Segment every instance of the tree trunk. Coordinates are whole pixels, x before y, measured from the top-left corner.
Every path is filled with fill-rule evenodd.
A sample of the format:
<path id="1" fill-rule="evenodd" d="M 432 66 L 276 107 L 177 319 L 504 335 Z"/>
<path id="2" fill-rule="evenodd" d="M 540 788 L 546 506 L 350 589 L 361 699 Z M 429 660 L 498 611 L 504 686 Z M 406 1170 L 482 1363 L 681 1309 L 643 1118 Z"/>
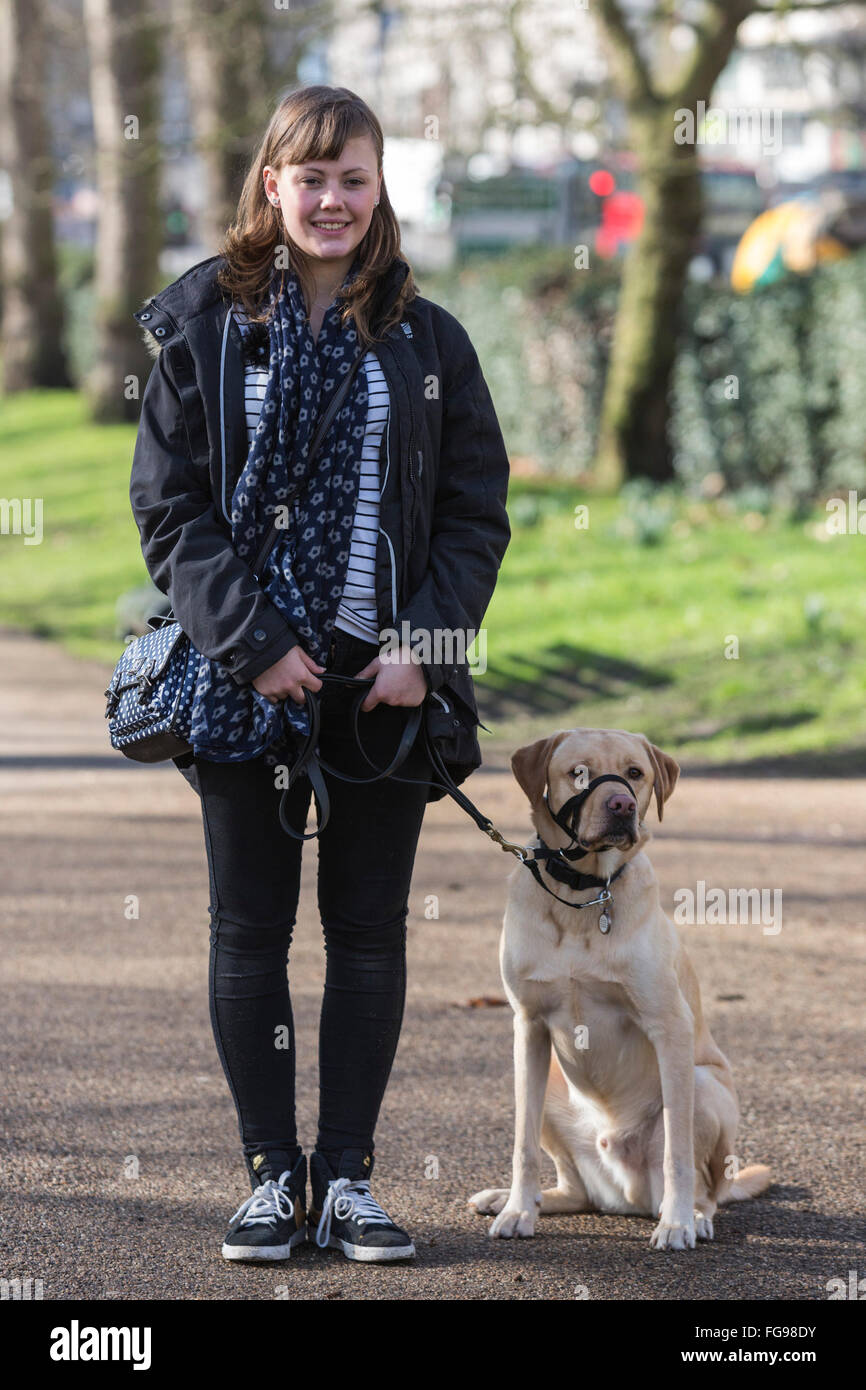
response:
<path id="1" fill-rule="evenodd" d="M 161 146 L 159 127 L 159 20 L 142 0 L 84 0 L 84 18 L 89 52 L 99 205 L 96 246 L 95 295 L 96 362 L 85 386 L 93 417 L 102 421 L 138 419 L 141 387 L 151 364 L 132 313 L 158 286 L 158 258 L 161 241 L 159 194 Z"/>
<path id="2" fill-rule="evenodd" d="M 52 204 L 54 173 L 49 134 L 43 104 L 45 89 L 46 49 L 42 0 L 0 0 L 0 130 L 3 142 L 0 158 L 11 180 L 12 212 L 3 227 L 0 269 L 3 287 L 2 356 L 4 364 L 3 389 L 7 394 L 39 387 L 69 387 L 70 382 L 63 340 L 64 311 L 57 276 Z"/>
<path id="3" fill-rule="evenodd" d="M 625 259 L 615 332 L 601 416 L 596 475 L 600 487 L 615 488 L 626 478 L 643 476 L 662 483 L 674 475 L 667 433 L 669 385 L 676 354 L 683 292 L 701 224 L 702 198 L 701 177 L 695 144 L 677 145 L 674 140 L 674 111 L 666 104 L 631 117 L 640 171 L 638 190 L 644 202 L 644 226 Z"/>
<path id="4" fill-rule="evenodd" d="M 681 300 L 701 221 L 701 176 L 694 140 L 677 145 L 678 112 L 695 111 L 698 100 L 708 101 L 735 44 L 739 25 L 755 10 L 757 0 L 708 0 L 699 19 L 693 19 L 693 50 L 674 81 L 662 71 L 654 78 L 622 0 L 594 0 L 594 9 L 609 46 L 618 88 L 626 106 L 639 170 L 638 189 L 645 202 L 644 229 L 626 259 L 611 360 L 602 408 L 596 476 L 601 487 L 616 488 L 625 478 L 643 476 L 660 482 L 672 477 L 672 461 L 667 436 L 669 388 L 675 357 Z M 656 36 L 666 33 L 672 14 L 671 6 L 658 0 L 646 15 Z"/>
<path id="5" fill-rule="evenodd" d="M 244 178 L 255 143 L 264 131 L 277 98 L 276 87 L 290 83 L 293 73 L 281 68 L 278 84 L 273 69 L 265 12 L 259 0 L 235 0 L 228 6 L 224 0 L 179 0 L 174 9 L 179 39 L 185 58 L 191 122 L 203 176 L 199 237 L 214 254 L 229 224 L 234 220 Z"/>

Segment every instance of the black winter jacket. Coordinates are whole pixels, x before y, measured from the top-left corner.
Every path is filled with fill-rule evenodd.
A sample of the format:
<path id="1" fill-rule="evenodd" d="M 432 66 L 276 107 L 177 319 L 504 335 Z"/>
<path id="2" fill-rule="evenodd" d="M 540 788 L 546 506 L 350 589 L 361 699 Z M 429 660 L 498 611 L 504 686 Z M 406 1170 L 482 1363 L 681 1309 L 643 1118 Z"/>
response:
<path id="1" fill-rule="evenodd" d="M 193 266 L 135 313 L 155 362 L 144 389 L 130 481 L 130 499 L 147 569 L 155 585 L 170 598 L 175 617 L 198 651 L 225 664 L 238 684 L 251 681 L 300 641 L 231 545 L 231 498 L 248 453 L 241 336 L 215 275 L 222 261 L 216 255 Z M 381 495 L 376 577 L 379 623 L 403 633 L 403 620 L 421 631 L 480 629 L 511 534 L 505 508 L 509 461 L 492 400 L 466 329 L 444 308 L 418 295 L 406 308 L 405 319 L 372 345 L 388 383 L 391 407 L 380 459 Z M 456 782 L 482 763 L 475 728 L 478 718 L 471 675 L 465 661 L 422 663 L 434 697 L 427 723 Z M 409 269 L 398 257 L 380 283 L 372 321 L 375 333 Z M 184 770 L 193 762 L 189 754 L 174 761 Z"/>

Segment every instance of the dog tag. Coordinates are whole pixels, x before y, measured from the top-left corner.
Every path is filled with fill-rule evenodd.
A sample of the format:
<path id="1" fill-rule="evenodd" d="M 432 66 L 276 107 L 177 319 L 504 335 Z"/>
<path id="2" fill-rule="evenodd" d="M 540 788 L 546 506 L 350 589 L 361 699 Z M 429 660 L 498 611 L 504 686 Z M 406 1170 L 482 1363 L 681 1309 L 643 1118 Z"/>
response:
<path id="1" fill-rule="evenodd" d="M 611 920 L 609 915 L 604 911 L 600 916 L 598 926 L 603 935 L 609 933 L 611 926 Z"/>

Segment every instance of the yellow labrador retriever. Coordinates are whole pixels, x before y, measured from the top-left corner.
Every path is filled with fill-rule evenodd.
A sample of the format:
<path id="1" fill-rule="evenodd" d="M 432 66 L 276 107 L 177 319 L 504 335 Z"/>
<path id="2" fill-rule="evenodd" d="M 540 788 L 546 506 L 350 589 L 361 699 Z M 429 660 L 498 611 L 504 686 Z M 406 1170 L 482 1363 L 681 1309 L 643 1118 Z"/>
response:
<path id="1" fill-rule="evenodd" d="M 735 1148 L 739 1113 L 732 1072 L 703 1019 L 698 981 L 675 928 L 660 906 L 657 880 L 643 847 L 650 837 L 644 823 L 654 792 L 660 821 L 680 770 L 676 762 L 641 736 L 617 730 L 562 730 L 517 751 L 511 760 L 515 777 L 530 801 L 541 854 L 562 850 L 559 856 L 537 859 L 533 875 L 519 864 L 511 876 L 500 951 L 503 984 L 513 1009 L 516 1118 L 511 1189 L 485 1189 L 468 1200 L 476 1212 L 496 1215 L 488 1233 L 495 1237 L 532 1236 L 538 1213 L 598 1211 L 659 1217 L 650 1242 L 656 1249 L 682 1249 L 713 1238 L 713 1215 L 720 1204 L 757 1195 L 770 1184 L 769 1168 L 757 1164 L 739 1171 Z M 540 1148 L 556 1165 L 556 1186 L 540 1191 Z"/>

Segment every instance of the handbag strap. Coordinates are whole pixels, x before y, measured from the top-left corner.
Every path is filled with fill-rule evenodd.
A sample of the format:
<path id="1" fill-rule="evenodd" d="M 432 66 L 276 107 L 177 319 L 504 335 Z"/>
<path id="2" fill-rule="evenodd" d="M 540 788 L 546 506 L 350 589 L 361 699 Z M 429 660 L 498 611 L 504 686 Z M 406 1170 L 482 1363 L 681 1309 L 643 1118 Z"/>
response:
<path id="1" fill-rule="evenodd" d="M 310 467 L 314 463 L 325 436 L 334 418 L 344 401 L 365 354 L 362 348 L 353 364 L 329 403 L 320 421 L 311 443 L 308 459 Z M 255 577 L 259 578 L 261 570 L 275 543 L 282 528 L 273 519 L 270 528 L 263 540 L 251 568 Z M 157 626 L 163 626 L 174 621 L 173 609 L 164 615 L 153 615 L 157 620 Z"/>

